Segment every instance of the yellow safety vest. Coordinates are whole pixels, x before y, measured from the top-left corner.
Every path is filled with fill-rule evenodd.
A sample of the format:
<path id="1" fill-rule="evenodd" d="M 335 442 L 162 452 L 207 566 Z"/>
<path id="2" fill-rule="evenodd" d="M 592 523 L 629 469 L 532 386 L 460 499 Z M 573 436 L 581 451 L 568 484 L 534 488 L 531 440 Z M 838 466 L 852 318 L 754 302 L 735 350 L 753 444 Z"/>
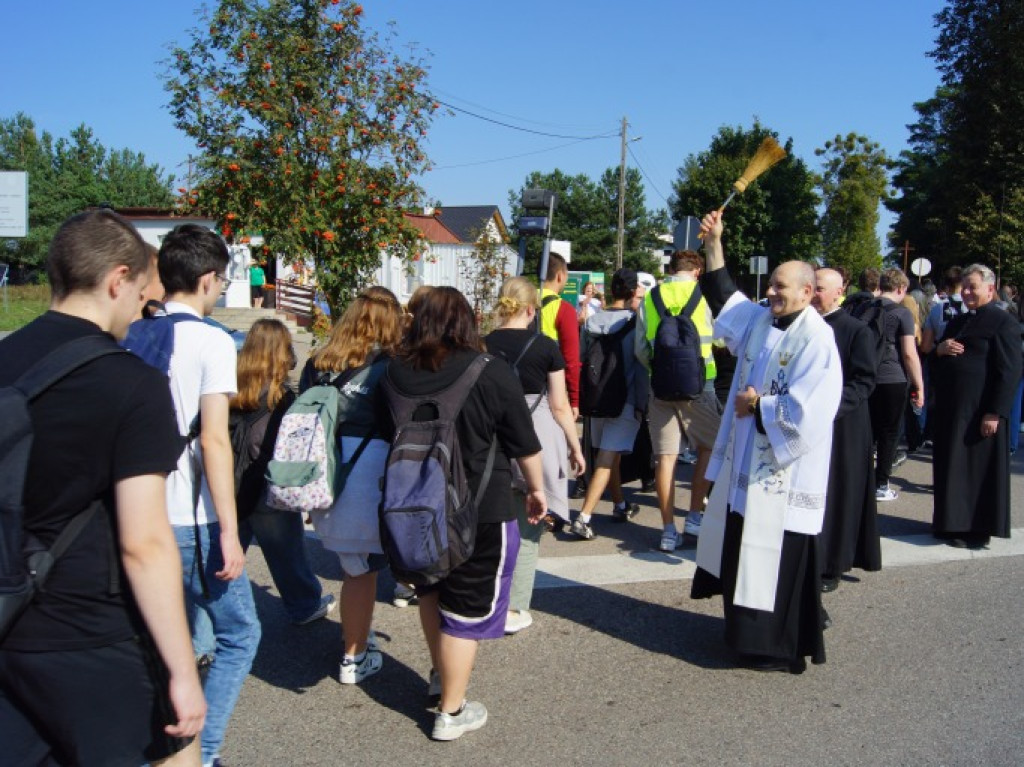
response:
<path id="1" fill-rule="evenodd" d="M 556 319 L 562 300 L 560 296 L 552 290 L 542 287 L 540 293 L 541 298 L 540 321 L 540 332 L 553 340 L 558 341 L 558 335 L 556 327 Z M 549 296 L 554 297 L 554 300 L 544 301 Z"/>

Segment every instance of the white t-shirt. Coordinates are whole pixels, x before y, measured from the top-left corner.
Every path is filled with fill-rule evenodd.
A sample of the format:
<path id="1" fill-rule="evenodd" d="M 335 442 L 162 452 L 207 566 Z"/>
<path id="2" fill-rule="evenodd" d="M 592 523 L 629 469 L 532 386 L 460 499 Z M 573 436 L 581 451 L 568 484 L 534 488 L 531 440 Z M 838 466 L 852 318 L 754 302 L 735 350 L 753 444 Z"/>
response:
<path id="1" fill-rule="evenodd" d="M 175 324 L 175 346 L 169 369 L 170 388 L 180 433 L 185 436 L 199 413 L 201 396 L 218 393 L 232 395 L 236 393 L 236 351 L 232 338 L 221 330 L 204 323 L 187 321 Z M 179 458 L 177 470 L 167 478 L 167 503 L 171 526 L 190 526 L 194 523 L 192 469 L 188 450 L 184 450 Z M 217 520 L 207 482 L 203 476 L 196 515 L 199 525 Z M 168 314 L 187 313 L 199 317 L 198 313 L 187 305 L 168 301 L 166 308 Z M 201 467 L 202 452 L 198 437 L 192 444 Z"/>

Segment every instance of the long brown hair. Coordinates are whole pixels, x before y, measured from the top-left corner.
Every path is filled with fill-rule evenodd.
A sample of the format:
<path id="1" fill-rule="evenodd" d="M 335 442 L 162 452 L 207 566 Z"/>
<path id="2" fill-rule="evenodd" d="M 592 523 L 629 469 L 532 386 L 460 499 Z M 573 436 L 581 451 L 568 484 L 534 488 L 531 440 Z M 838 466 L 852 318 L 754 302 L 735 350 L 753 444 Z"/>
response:
<path id="1" fill-rule="evenodd" d="M 237 360 L 237 372 L 238 394 L 231 400 L 230 407 L 241 410 L 255 410 L 260 407 L 263 394 L 266 393 L 267 407 L 273 409 L 282 398 L 286 389 L 285 382 L 296 361 L 290 332 L 283 323 L 275 319 L 261 319 L 254 323 L 246 338 Z"/>
<path id="2" fill-rule="evenodd" d="M 401 306 L 393 293 L 385 287 L 373 286 L 365 290 L 351 303 L 333 328 L 326 345 L 314 355 L 313 366 L 319 371 L 336 372 L 356 367 L 364 364 L 371 351 L 376 347 L 389 354 L 393 353 L 401 340 L 402 324 Z"/>
<path id="3" fill-rule="evenodd" d="M 414 316 L 403 344 L 400 354 L 413 368 L 437 371 L 446 357 L 453 351 L 461 349 L 483 350 L 483 344 L 478 332 L 473 311 L 464 295 L 453 287 L 439 286 L 433 288 L 423 299 Z"/>

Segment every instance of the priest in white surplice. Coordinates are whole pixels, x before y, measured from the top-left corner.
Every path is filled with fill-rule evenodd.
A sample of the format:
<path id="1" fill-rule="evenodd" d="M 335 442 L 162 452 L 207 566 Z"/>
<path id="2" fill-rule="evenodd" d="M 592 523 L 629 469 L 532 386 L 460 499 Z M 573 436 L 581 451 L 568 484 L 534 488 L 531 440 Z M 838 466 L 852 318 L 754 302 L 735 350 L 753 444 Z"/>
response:
<path id="1" fill-rule="evenodd" d="M 833 423 L 841 398 L 842 370 L 832 330 L 811 306 L 816 281 L 812 265 L 798 261 L 784 262 L 772 273 L 767 291 L 768 309 L 754 303 L 736 289 L 726 270 L 721 239 L 723 228 L 720 212 L 705 216 L 703 226 L 707 271 L 701 278 L 701 289 L 716 316 L 715 339 L 722 338 L 737 359 L 737 367 L 706 477 L 715 482 L 702 525 L 692 595 L 697 599 L 721 592 L 725 606 L 725 641 L 743 656 L 743 663 L 758 670 L 803 672 L 807 656 L 815 663 L 825 662 L 818 554 L 815 538 L 822 528 L 829 468 Z"/>

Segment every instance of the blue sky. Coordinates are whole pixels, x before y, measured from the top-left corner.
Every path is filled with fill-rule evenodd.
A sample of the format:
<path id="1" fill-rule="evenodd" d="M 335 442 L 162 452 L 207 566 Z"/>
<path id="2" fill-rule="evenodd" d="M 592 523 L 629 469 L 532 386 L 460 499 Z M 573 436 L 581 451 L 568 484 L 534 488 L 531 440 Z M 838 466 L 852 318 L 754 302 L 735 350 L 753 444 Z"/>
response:
<path id="1" fill-rule="evenodd" d="M 794 152 L 816 170 L 820 165 L 813 150 L 838 133 L 859 132 L 880 143 L 893 156 L 906 147 L 907 125 L 916 118 L 911 104 L 929 97 L 940 80 L 927 53 L 934 41 L 933 15 L 944 5 L 938 0 L 776 0 L 723 0 L 717 4 L 675 0 L 565 0 L 521 6 L 478 0 L 364 0 L 366 23 L 378 28 L 395 21 L 400 44 L 415 43 L 430 52 L 430 84 L 441 100 L 492 118 L 543 132 L 575 136 L 617 133 L 622 117 L 628 117 L 630 136 L 642 136 L 627 161 L 645 171 L 648 207 L 663 208 L 684 157 L 705 149 L 721 124 L 750 126 L 755 117 L 785 139 L 794 138 Z M 200 3 L 189 0 L 52 0 L 48 3 L 6 3 L 0 62 L 0 117 L 25 111 L 39 127 L 60 136 L 84 121 L 106 147 L 136 149 L 180 179 L 186 175 L 191 143 L 172 126 L 160 75 L 169 44 L 185 40 Z M 448 205 L 499 204 L 507 217 L 508 189 L 518 188 L 531 170 L 586 173 L 595 178 L 619 162 L 619 137 L 574 143 L 512 130 L 458 113 L 438 117 L 428 137 L 427 152 L 437 167 L 421 180 L 427 196 Z"/>

